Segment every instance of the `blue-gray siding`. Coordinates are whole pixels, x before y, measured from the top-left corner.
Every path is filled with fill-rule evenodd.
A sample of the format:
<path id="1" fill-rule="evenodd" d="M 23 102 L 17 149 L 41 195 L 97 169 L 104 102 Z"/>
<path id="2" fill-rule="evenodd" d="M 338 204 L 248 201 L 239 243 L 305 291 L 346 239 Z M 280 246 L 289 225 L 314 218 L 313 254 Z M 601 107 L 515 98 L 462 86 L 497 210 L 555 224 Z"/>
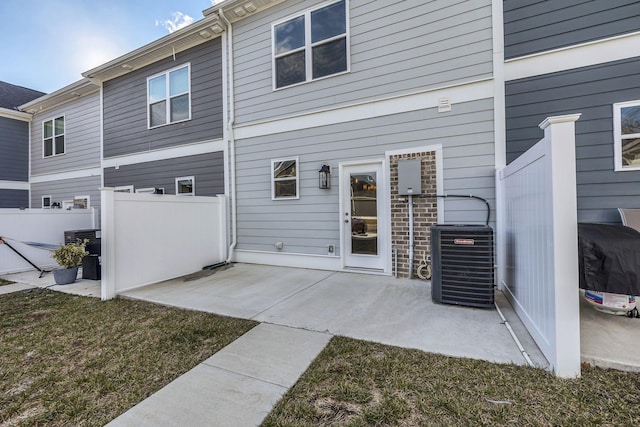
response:
<path id="1" fill-rule="evenodd" d="M 200 45 L 176 54 L 175 60 L 171 57 L 104 83 L 104 158 L 143 152 L 168 147 L 222 138 L 223 130 L 222 52 L 220 37 Z M 192 119 L 187 121 L 148 130 L 147 113 L 147 78 L 186 63 L 191 63 L 191 99 Z"/>
<path id="2" fill-rule="evenodd" d="M 507 160 L 510 162 L 542 138 L 543 132 L 538 126 L 546 117 L 574 113 L 583 113 L 576 125 L 576 136 L 578 215 L 579 221 L 612 223 L 619 222 L 616 207 L 640 208 L 640 171 L 614 172 L 613 113 L 613 103 L 640 99 L 640 57 L 508 82 L 506 88 Z"/>
<path id="3" fill-rule="evenodd" d="M 75 196 L 90 196 L 90 206 L 99 210 L 101 204 L 101 200 L 99 188 L 101 187 L 101 177 L 98 175 L 94 176 L 67 179 L 31 184 L 31 208 L 42 208 L 42 196 L 51 196 L 52 203 L 57 202 L 62 206 L 63 201 L 73 200 Z"/>
<path id="4" fill-rule="evenodd" d="M 340 232 L 338 164 L 342 162 L 384 159 L 386 151 L 442 144 L 444 191 L 450 194 L 472 194 L 489 199 L 491 206 L 495 208 L 495 167 L 492 98 L 456 104 L 450 113 L 440 113 L 434 108 L 276 134 L 237 141 L 237 181 L 238 249 L 247 250 L 276 251 L 274 243 L 281 240 L 286 244 L 286 252 L 321 255 L 326 255 L 328 245 L 340 246 Z M 299 156 L 300 199 L 275 201 L 271 200 L 270 159 Z M 483 223 L 486 217 L 485 204 L 474 200 L 449 199 L 444 202 L 446 223 Z M 332 167 L 332 186 L 330 190 L 318 189 L 318 171 L 325 161 Z"/>
<path id="5" fill-rule="evenodd" d="M 560 0 L 549 1 L 545 0 L 530 1 L 526 0 L 508 0 L 504 3 L 504 24 L 505 58 L 508 59 L 619 35 L 639 31 L 640 27 L 640 3 L 636 0 L 594 0 L 590 1 Z"/>
<path id="6" fill-rule="evenodd" d="M 0 208 L 29 208 L 29 192 L 26 190 L 0 189 Z"/>
<path id="7" fill-rule="evenodd" d="M 0 181 L 4 180 L 9 181 L 28 181 L 29 169 L 29 123 L 4 117 L 0 117 Z"/>
<path id="8" fill-rule="evenodd" d="M 34 115 L 31 125 L 31 175 L 36 176 L 99 167 L 100 163 L 100 95 L 99 90 Z M 43 122 L 64 115 L 65 125 L 65 154 L 43 158 Z"/>
<path id="9" fill-rule="evenodd" d="M 351 72 L 303 84 L 272 91 L 272 23 L 324 3 L 318 0 L 304 0 L 281 3 L 265 11 L 236 22 L 234 29 L 234 55 L 236 102 L 236 123 L 241 124 L 396 96 L 460 83 L 492 76 L 492 43 L 491 0 L 443 1 L 408 0 L 400 1 L 350 1 L 350 24 Z"/>
<path id="10" fill-rule="evenodd" d="M 200 196 L 214 196 L 225 193 L 224 176 L 224 158 L 223 151 L 203 154 L 121 166 L 117 169 L 113 168 L 106 168 L 104 172 L 105 186 L 112 187 L 133 185 L 135 189 L 157 187 L 165 189 L 165 194 L 175 194 L 175 178 L 189 176 L 195 176 L 195 195 Z"/>

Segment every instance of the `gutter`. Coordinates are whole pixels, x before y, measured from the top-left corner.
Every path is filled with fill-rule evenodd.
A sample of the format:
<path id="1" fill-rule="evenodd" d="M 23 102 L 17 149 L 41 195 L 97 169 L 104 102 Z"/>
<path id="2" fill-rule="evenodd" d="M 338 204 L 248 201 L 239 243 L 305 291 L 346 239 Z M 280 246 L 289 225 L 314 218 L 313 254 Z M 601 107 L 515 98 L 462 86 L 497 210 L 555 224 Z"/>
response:
<path id="1" fill-rule="evenodd" d="M 234 72 L 233 51 L 233 30 L 231 22 L 225 16 L 221 7 L 218 12 L 219 16 L 225 23 L 227 27 L 227 65 L 228 69 L 227 76 L 228 80 L 229 112 L 229 119 L 227 124 L 229 152 L 229 182 L 231 202 L 231 224 L 232 228 L 231 235 L 231 243 L 228 248 L 228 255 L 225 262 L 228 264 L 232 262 L 233 257 L 237 243 L 237 207 L 235 165 L 236 161 L 235 156 L 235 138 L 234 134 L 235 112 Z"/>

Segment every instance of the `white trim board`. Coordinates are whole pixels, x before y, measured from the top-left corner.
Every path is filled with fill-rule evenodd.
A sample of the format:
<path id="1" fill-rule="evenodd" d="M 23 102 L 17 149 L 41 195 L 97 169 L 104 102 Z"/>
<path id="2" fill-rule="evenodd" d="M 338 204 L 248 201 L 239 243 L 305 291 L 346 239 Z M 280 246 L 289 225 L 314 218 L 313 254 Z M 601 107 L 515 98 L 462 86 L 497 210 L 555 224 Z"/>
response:
<path id="1" fill-rule="evenodd" d="M 437 107 L 441 98 L 448 98 L 455 108 L 455 104 L 483 99 L 492 98 L 494 89 L 493 79 L 489 78 L 461 84 L 449 86 L 402 96 L 367 102 L 304 114 L 289 116 L 268 121 L 238 126 L 235 129 L 235 139 L 242 139 L 329 125 L 373 118 L 383 116 Z"/>
<path id="2" fill-rule="evenodd" d="M 226 159 L 227 144 L 225 140 L 220 139 L 175 147 L 150 151 L 146 152 L 103 159 L 102 164 L 103 168 L 116 167 L 149 162 L 183 157 L 220 151 L 223 151 Z"/>
<path id="3" fill-rule="evenodd" d="M 36 176 L 31 176 L 31 182 L 32 184 L 48 182 L 89 177 L 98 176 L 102 176 L 102 170 L 99 166 L 95 168 L 92 168 L 79 170 L 56 173 Z"/>
<path id="4" fill-rule="evenodd" d="M 235 249 L 233 262 L 279 266 L 324 270 L 335 271 L 341 271 L 341 259 L 339 256 L 317 255 L 286 253 L 278 253 L 272 252 Z"/>
<path id="5" fill-rule="evenodd" d="M 6 108 L 0 106 L 0 117 L 29 122 L 33 119 L 31 114 Z"/>
<path id="6" fill-rule="evenodd" d="M 29 191 L 30 189 L 30 183 L 28 182 L 12 181 L 8 181 L 0 180 L 0 189 L 5 190 L 25 190 Z"/>
<path id="7" fill-rule="evenodd" d="M 573 69 L 627 59 L 640 56 L 640 32 L 633 33 L 548 51 L 513 59 L 506 60 L 504 66 L 504 79 L 508 81 Z"/>

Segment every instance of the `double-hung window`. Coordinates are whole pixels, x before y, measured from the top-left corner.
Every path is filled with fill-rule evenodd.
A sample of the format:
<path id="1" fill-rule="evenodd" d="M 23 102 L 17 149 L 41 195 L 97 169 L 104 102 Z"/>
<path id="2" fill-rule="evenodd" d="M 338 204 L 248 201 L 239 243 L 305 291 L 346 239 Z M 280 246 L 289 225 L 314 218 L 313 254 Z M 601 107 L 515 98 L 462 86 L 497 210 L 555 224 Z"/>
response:
<path id="1" fill-rule="evenodd" d="M 43 122 L 43 157 L 49 157 L 59 155 L 65 153 L 65 129 L 64 116 L 60 116 Z"/>
<path id="2" fill-rule="evenodd" d="M 147 78 L 148 108 L 148 127 L 152 128 L 183 121 L 191 119 L 190 84 L 190 63 L 151 77 Z"/>
<path id="3" fill-rule="evenodd" d="M 640 100 L 613 104 L 614 126 L 614 139 L 615 171 L 636 170 L 640 170 Z"/>
<path id="4" fill-rule="evenodd" d="M 285 87 L 345 72 L 349 70 L 348 10 L 348 0 L 342 0 L 330 3 L 273 25 L 273 55 L 274 89 Z"/>
<path id="5" fill-rule="evenodd" d="M 299 184 L 298 161 L 298 157 L 281 159 L 271 161 L 272 200 L 295 199 L 299 199 Z"/>

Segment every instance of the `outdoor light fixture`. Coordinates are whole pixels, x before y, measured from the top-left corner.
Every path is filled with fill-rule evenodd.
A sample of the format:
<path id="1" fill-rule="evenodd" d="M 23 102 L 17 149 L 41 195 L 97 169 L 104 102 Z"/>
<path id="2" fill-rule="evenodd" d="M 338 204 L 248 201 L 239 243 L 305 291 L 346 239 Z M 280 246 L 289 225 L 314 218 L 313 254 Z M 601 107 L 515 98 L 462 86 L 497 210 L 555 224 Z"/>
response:
<path id="1" fill-rule="evenodd" d="M 319 172 L 319 188 L 322 189 L 330 189 L 331 187 L 331 175 L 330 166 L 327 164 L 323 164 L 320 169 Z"/>

